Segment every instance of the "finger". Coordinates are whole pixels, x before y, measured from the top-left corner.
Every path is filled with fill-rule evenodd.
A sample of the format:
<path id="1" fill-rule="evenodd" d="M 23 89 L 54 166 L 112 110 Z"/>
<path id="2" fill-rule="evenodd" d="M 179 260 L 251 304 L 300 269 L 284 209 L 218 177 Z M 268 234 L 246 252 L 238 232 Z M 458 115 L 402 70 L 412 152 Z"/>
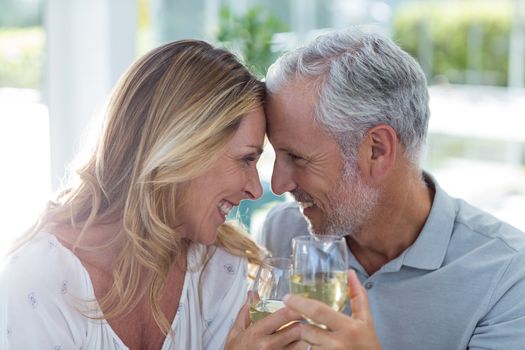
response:
<path id="1" fill-rule="evenodd" d="M 272 334 L 274 333 L 285 325 L 289 324 L 290 322 L 297 321 L 301 320 L 302 318 L 299 314 L 285 308 L 283 308 L 270 315 L 269 315 L 253 324 L 252 327 L 256 326 L 262 334 Z"/>
<path id="2" fill-rule="evenodd" d="M 354 270 L 350 269 L 348 273 L 348 289 L 349 297 L 351 301 L 352 317 L 360 320 L 364 320 L 368 318 L 370 313 L 369 310 L 367 292 L 361 284 Z"/>
<path id="3" fill-rule="evenodd" d="M 309 343 L 305 341 L 296 341 L 298 342 L 294 342 L 284 347 L 284 350 L 304 350 L 308 349 Z"/>
<path id="4" fill-rule="evenodd" d="M 233 338 L 237 336 L 240 332 L 246 329 L 250 324 L 249 312 L 250 302 L 250 298 L 249 295 L 243 307 L 240 310 L 234 323 L 229 334 L 229 336 Z"/>
<path id="5" fill-rule="evenodd" d="M 336 339 L 333 332 L 326 330 L 315 325 L 309 324 L 301 324 L 301 340 L 307 344 L 311 344 L 313 348 L 316 345 L 324 349 L 325 348 L 329 349 L 334 348 L 339 348 L 334 341 Z"/>
<path id="6" fill-rule="evenodd" d="M 343 320 L 349 317 L 334 310 L 329 306 L 317 300 L 312 299 L 300 296 L 301 295 L 288 295 L 285 299 L 285 304 L 287 308 L 289 308 L 296 313 L 300 314 L 316 323 L 324 325 L 332 330 L 336 330 L 340 328 L 340 326 L 344 324 Z"/>
<path id="7" fill-rule="evenodd" d="M 260 300 L 260 297 L 257 291 L 249 291 L 249 293 L 248 293 L 250 301 L 252 305 L 256 305 Z"/>
<path id="8" fill-rule="evenodd" d="M 281 329 L 272 335 L 272 340 L 270 348 L 283 348 L 289 345 L 296 343 L 300 341 L 301 333 L 300 323 L 293 323 Z"/>

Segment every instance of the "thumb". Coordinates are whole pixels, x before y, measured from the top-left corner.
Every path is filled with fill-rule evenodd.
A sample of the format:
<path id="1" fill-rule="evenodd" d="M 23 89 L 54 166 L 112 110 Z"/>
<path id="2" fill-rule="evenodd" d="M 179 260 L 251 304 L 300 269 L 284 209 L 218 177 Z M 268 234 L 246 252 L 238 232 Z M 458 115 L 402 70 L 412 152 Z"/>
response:
<path id="1" fill-rule="evenodd" d="M 366 291 L 361 284 L 354 270 L 350 269 L 348 273 L 348 295 L 351 302 L 352 317 L 357 319 L 364 320 L 368 318 L 369 314 L 368 298 Z"/>
<path id="2" fill-rule="evenodd" d="M 240 310 L 235 321 L 234 322 L 227 337 L 225 344 L 224 349 L 239 349 L 240 343 L 242 343 L 242 339 L 239 339 L 240 334 L 248 328 L 250 324 L 249 310 L 251 299 L 248 293 L 248 297 L 245 303 Z"/>
<path id="3" fill-rule="evenodd" d="M 245 330 L 250 324 L 249 310 L 250 304 L 250 298 L 249 295 L 245 303 L 240 310 L 236 319 L 230 331 L 228 338 L 232 339 L 236 337 L 239 333 Z"/>

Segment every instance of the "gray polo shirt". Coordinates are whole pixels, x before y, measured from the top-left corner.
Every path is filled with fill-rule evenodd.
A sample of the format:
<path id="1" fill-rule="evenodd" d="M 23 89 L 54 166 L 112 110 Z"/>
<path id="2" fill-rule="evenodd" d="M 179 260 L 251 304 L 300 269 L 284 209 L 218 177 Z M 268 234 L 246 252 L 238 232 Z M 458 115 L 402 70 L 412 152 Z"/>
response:
<path id="1" fill-rule="evenodd" d="M 431 178 L 425 177 L 430 186 L 435 186 L 436 192 L 430 214 L 417 240 L 399 256 L 386 264 L 370 277 L 349 250 L 349 266 L 356 270 L 359 278 L 367 290 L 374 323 L 383 349 L 409 350 L 494 349 L 525 349 L 525 234 L 517 229 L 474 207 L 462 200 L 449 197 Z M 276 256 L 289 256 L 291 237 L 307 233 L 307 226 L 296 203 L 285 203 L 271 210 L 256 240 Z"/>

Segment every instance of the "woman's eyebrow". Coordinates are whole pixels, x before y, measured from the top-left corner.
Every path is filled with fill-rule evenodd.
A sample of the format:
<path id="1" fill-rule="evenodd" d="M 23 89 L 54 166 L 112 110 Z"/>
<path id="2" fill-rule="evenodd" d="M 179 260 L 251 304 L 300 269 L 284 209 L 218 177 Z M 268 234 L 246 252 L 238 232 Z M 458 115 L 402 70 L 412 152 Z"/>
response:
<path id="1" fill-rule="evenodd" d="M 247 147 L 255 149 L 257 154 L 260 155 L 263 153 L 263 148 L 261 146 L 257 145 L 248 145 Z"/>

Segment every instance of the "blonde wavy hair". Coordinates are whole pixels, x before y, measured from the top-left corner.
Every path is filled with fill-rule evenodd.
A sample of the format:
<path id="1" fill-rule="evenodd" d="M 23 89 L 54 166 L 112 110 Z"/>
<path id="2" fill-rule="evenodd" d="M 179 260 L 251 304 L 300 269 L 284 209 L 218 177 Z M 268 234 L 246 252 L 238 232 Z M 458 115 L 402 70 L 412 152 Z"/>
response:
<path id="1" fill-rule="evenodd" d="M 107 108 L 101 135 L 88 161 L 77 170 L 77 184 L 65 189 L 48 206 L 39 220 L 20 241 L 26 242 L 48 224 L 68 225 L 81 231 L 73 247 L 77 247 L 87 229 L 94 226 L 122 221 L 122 229 L 108 245 L 117 243 L 122 246 L 113 271 L 113 286 L 98 302 L 106 318 L 122 316 L 134 308 L 142 297 L 147 295 L 156 323 L 165 334 L 169 333 L 170 324 L 160 309 L 159 302 L 161 291 L 170 267 L 176 262 L 185 270 L 185 253 L 190 243 L 179 235 L 175 224 L 177 195 L 184 183 L 199 176 L 209 168 L 221 153 L 238 128 L 243 115 L 261 106 L 265 96 L 265 86 L 247 71 L 232 54 L 201 41 L 187 40 L 169 43 L 151 51 L 133 64 L 120 80 L 113 92 Z M 241 229 L 229 222 L 219 227 L 216 245 L 222 247 L 232 254 L 245 257 L 252 263 L 259 263 L 260 250 Z"/>

